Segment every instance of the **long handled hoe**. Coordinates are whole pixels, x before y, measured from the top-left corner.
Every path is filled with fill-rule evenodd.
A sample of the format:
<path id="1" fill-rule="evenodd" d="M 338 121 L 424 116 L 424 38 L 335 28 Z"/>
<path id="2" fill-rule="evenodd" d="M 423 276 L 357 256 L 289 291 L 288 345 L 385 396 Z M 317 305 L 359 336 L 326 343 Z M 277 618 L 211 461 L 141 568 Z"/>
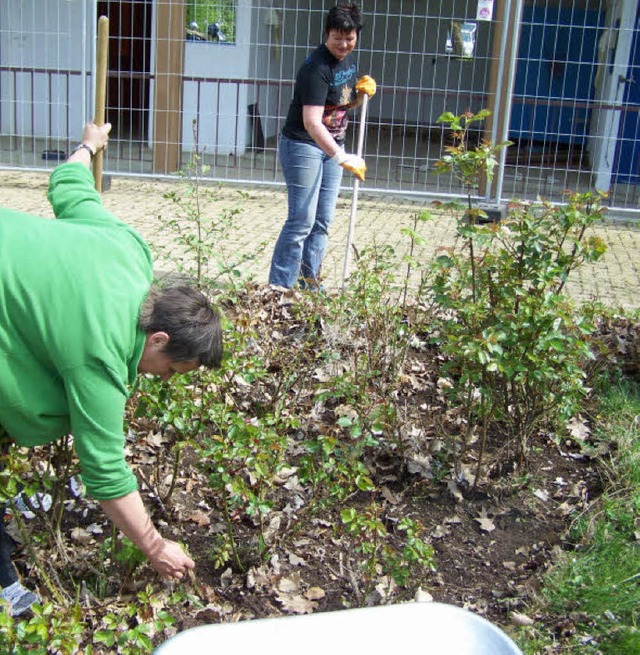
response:
<path id="1" fill-rule="evenodd" d="M 349 274 L 351 252 L 357 209 L 359 186 L 360 180 L 354 176 L 352 200 L 345 255 L 343 268 L 342 283 L 342 290 L 345 291 L 346 280 Z M 364 93 L 361 108 L 357 148 L 357 156 L 363 157 L 363 151 L 367 110 L 369 96 Z"/>

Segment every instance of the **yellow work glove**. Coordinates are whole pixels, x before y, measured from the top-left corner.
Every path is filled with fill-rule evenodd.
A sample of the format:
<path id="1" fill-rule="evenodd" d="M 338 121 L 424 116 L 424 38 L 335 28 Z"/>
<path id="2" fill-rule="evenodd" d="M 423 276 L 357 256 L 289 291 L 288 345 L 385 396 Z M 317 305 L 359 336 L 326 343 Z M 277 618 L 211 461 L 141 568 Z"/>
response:
<path id="1" fill-rule="evenodd" d="M 375 80 L 371 77 L 367 75 L 363 75 L 356 83 L 355 88 L 359 93 L 363 93 L 371 97 L 375 95 L 377 86 Z"/>
<path id="2" fill-rule="evenodd" d="M 359 180 L 364 181 L 365 179 L 366 165 L 363 159 L 357 155 L 345 153 L 343 150 L 339 150 L 332 158 L 332 160 L 345 169 L 353 173 Z"/>

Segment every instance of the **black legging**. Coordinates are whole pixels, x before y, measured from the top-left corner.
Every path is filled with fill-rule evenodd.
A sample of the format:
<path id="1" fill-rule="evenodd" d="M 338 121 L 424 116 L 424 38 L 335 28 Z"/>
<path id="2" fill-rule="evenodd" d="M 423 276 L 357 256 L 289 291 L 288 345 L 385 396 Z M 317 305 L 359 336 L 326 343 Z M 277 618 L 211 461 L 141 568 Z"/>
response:
<path id="1" fill-rule="evenodd" d="M 0 502 L 0 587 L 4 588 L 12 584 L 18 580 L 17 572 L 11 560 L 11 557 L 15 549 L 15 543 L 5 530 L 4 524 L 5 508 L 5 504 Z M 8 453 L 10 442 L 2 426 L 0 426 L 0 471 L 3 467 L 3 456 Z"/>

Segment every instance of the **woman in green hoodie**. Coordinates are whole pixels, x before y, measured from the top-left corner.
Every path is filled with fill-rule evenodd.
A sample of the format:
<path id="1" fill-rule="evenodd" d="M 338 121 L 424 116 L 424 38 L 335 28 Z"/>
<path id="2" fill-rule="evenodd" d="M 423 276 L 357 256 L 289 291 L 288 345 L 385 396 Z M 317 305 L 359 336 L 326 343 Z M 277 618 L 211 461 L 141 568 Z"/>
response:
<path id="1" fill-rule="evenodd" d="M 141 549 L 155 569 L 166 579 L 181 579 L 194 564 L 177 543 L 163 538 L 153 525 L 138 493 L 136 479 L 125 461 L 123 425 L 125 404 L 137 373 L 151 373 L 166 378 L 201 367 L 218 367 L 222 356 L 220 316 L 204 295 L 188 286 L 152 291 L 152 261 L 148 246 L 134 230 L 104 209 L 90 169 L 92 157 L 107 144 L 110 125 L 86 124 L 82 141 L 69 158 L 52 172 L 48 194 L 56 221 L 0 208 L 0 430 L 19 445 L 29 447 L 47 443 L 71 433 L 87 493 L 99 501 L 107 516 Z M 37 598 L 21 586 L 9 556 L 11 545 L 0 514 L 0 596 L 9 602 L 15 615 L 25 610 Z"/>

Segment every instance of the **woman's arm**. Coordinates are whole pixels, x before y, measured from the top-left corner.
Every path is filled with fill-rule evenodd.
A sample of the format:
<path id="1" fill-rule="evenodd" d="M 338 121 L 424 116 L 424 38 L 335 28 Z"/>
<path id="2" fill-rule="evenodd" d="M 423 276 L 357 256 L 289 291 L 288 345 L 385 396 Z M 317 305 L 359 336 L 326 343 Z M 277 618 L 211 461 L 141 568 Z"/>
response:
<path id="1" fill-rule="evenodd" d="M 163 577 L 169 579 L 182 579 L 187 572 L 195 566 L 194 562 L 182 549 L 178 543 L 162 538 L 154 526 L 137 491 L 120 498 L 99 501 L 106 515 L 127 537 L 133 541 L 148 558 L 154 569 Z"/>
<path id="2" fill-rule="evenodd" d="M 322 121 L 324 111 L 324 107 L 311 105 L 303 105 L 303 119 L 304 127 L 320 148 L 339 165 L 356 175 L 360 180 L 364 181 L 366 169 L 365 161 L 356 155 L 345 153 L 343 149 L 338 145 Z"/>
<path id="3" fill-rule="evenodd" d="M 86 123 L 83 133 L 82 144 L 87 147 L 79 147 L 71 154 L 66 163 L 57 167 L 51 175 L 48 193 L 48 198 L 57 219 L 69 219 L 80 218 L 84 220 L 107 220 L 112 221 L 117 220 L 103 207 L 100 194 L 95 188 L 95 183 L 91 170 L 92 159 L 95 154 L 106 147 L 111 126 L 109 123 L 99 127 L 92 123 Z"/>
<path id="4" fill-rule="evenodd" d="M 77 148 L 69 157 L 67 161 L 69 163 L 79 162 L 90 168 L 92 162 L 93 156 L 106 147 L 108 140 L 111 127 L 111 123 L 106 123 L 102 126 L 98 126 L 90 122 L 85 125 L 81 142 L 84 147 Z"/>
<path id="5" fill-rule="evenodd" d="M 306 130 L 316 143 L 329 157 L 333 157 L 340 149 L 336 142 L 322 121 L 324 110 L 324 106 L 304 105 L 302 111 L 303 123 Z"/>

